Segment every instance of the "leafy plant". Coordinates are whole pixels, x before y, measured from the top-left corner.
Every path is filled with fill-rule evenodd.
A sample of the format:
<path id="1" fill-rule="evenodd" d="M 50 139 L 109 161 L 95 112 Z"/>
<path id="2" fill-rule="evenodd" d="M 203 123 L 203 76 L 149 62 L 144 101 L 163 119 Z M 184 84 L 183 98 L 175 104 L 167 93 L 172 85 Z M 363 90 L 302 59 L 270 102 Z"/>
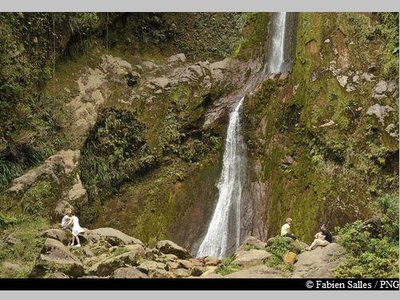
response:
<path id="1" fill-rule="evenodd" d="M 381 207 L 383 212 L 381 219 L 381 233 L 377 235 L 371 233 L 371 226 L 359 221 L 349 224 L 338 230 L 340 237 L 341 244 L 345 247 L 348 253 L 346 259 L 335 271 L 336 277 L 362 277 L 381 278 L 398 277 L 399 273 L 399 239 L 398 232 L 399 228 L 398 215 L 398 197 L 394 195 L 381 197 L 377 201 Z"/>
<path id="2" fill-rule="evenodd" d="M 234 259 L 235 261 L 235 256 L 233 255 L 223 259 L 221 264 L 220 264 L 216 270 L 216 273 L 221 274 L 222 276 L 230 274 L 237 271 L 241 270 L 243 268 L 239 265 L 233 264 Z"/>

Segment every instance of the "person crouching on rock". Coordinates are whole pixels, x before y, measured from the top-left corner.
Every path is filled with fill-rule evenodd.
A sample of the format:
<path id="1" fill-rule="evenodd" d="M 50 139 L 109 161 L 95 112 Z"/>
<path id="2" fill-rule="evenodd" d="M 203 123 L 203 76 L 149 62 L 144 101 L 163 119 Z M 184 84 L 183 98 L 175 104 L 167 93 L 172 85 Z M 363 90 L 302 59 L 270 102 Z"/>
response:
<path id="1" fill-rule="evenodd" d="M 72 239 L 71 246 L 74 247 L 81 247 L 80 243 L 79 234 L 83 233 L 85 230 L 79 225 L 79 221 L 78 217 L 74 215 L 72 209 L 66 209 L 66 214 L 63 218 L 61 223 L 61 227 L 65 230 L 70 231 L 72 234 Z M 77 244 L 75 246 L 75 242 L 76 240 Z"/>
<path id="2" fill-rule="evenodd" d="M 315 235 L 315 239 L 311 245 L 305 250 L 310 251 L 314 249 L 319 246 L 325 246 L 332 242 L 332 235 L 330 231 L 328 229 L 325 223 L 321 223 L 320 228 L 322 230 Z"/>
<path id="3" fill-rule="evenodd" d="M 281 236 L 284 237 L 288 237 L 294 239 L 292 240 L 296 240 L 298 238 L 292 234 L 290 228 L 292 223 L 292 219 L 287 217 L 286 222 L 281 228 Z"/>

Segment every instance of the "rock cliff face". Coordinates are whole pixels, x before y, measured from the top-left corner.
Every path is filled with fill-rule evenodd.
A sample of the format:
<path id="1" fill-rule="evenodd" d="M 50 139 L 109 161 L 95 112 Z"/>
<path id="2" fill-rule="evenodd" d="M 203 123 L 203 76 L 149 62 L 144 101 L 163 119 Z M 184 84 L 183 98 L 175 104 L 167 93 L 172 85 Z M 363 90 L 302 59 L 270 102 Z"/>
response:
<path id="1" fill-rule="evenodd" d="M 201 273 L 220 276 L 198 261 L 180 262 L 173 256 L 141 265 L 138 260 L 179 244 L 192 255 L 198 247 L 214 209 L 228 114 L 238 99 L 245 95 L 243 124 L 248 154 L 248 181 L 244 202 L 243 239 L 250 234 L 263 241 L 278 234 L 283 221 L 290 216 L 294 221 L 293 232 L 309 243 L 321 220 L 332 227 L 378 214 L 373 201 L 381 195 L 397 193 L 398 185 L 398 43 L 397 14 L 324 13 L 320 14 L 303 13 L 290 15 L 287 43 L 291 71 L 266 78 L 262 76 L 268 51 L 270 14 L 202 14 L 185 14 L 57 14 L 54 28 L 49 14 L 1 14 L 0 21 L 0 60 L 9 71 L 0 71 L 0 81 L 8 83 L 0 88 L 1 119 L 0 148 L 0 195 L 0 225 L 11 223 L 13 215 L 25 221 L 37 216 L 49 222 L 56 222 L 66 207 L 75 207 L 84 227 L 116 228 L 143 241 L 129 243 L 123 247 L 106 238 L 93 238 L 85 256 L 96 258 L 97 265 L 71 253 L 54 240 L 60 240 L 58 233 L 49 236 L 32 276 L 44 276 L 50 272 L 63 276 L 184 277 Z M 280 276 L 280 271 L 259 263 L 269 257 L 265 249 L 243 253 L 243 248 L 233 265 L 246 265 L 252 274 Z M 114 256 L 107 251 L 114 246 L 122 247 L 124 252 Z M 107 242 L 107 250 L 95 254 L 97 243 Z M 33 38 L 27 30 L 28 22 L 38 31 Z M 56 49 L 47 34 L 55 32 Z M 68 265 L 67 270 L 57 268 L 58 260 Z M 156 243 L 161 240 L 172 240 L 162 247 Z M 299 271 L 298 276 L 308 276 L 308 271 Z"/>
<path id="2" fill-rule="evenodd" d="M 398 54 L 395 39 L 388 29 L 391 23 L 381 14 L 303 14 L 299 15 L 297 30 L 295 62 L 291 74 L 282 80 L 268 79 L 259 88 L 255 95 L 248 98 L 245 104 L 245 120 L 250 159 L 251 179 L 249 186 L 250 194 L 248 203 L 254 207 L 253 224 L 250 233 L 262 239 L 277 234 L 283 221 L 289 216 L 294 220 L 293 230 L 309 243 L 321 220 L 327 222 L 333 227 L 359 219 L 365 219 L 376 213 L 373 200 L 385 194 L 396 193 L 398 186 L 398 133 L 394 128 L 398 128 L 398 66 L 394 63 Z"/>

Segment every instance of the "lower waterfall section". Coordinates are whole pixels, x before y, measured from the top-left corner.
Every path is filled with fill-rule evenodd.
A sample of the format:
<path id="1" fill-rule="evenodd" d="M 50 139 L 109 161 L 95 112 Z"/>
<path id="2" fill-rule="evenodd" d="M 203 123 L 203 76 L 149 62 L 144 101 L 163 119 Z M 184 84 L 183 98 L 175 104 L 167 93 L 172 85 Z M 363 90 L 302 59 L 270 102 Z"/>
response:
<path id="1" fill-rule="evenodd" d="M 206 234 L 201 244 L 197 254 L 198 257 L 207 256 L 213 256 L 221 258 L 225 256 L 228 250 L 239 245 L 240 241 L 241 213 L 241 200 L 245 176 L 246 160 L 246 150 L 241 131 L 240 114 L 244 100 L 243 96 L 230 114 L 223 159 L 223 165 L 221 174 L 218 185 L 219 194 L 217 204 Z"/>

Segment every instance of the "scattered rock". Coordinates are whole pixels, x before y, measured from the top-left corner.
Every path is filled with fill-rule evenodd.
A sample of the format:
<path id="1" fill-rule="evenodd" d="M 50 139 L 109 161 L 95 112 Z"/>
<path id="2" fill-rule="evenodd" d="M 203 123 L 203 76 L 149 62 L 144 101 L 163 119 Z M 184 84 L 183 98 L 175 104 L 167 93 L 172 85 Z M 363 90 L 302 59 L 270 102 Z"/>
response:
<path id="1" fill-rule="evenodd" d="M 172 273 L 169 272 L 164 269 L 156 269 L 149 272 L 149 277 L 152 278 L 172 278 L 174 277 Z"/>
<path id="2" fill-rule="evenodd" d="M 372 74 L 364 72 L 361 76 L 361 79 L 365 81 L 369 82 L 373 81 L 373 78 L 376 77 Z"/>
<path id="3" fill-rule="evenodd" d="M 336 77 L 339 83 L 342 87 L 345 87 L 347 83 L 348 80 L 348 76 L 342 75 L 340 75 Z"/>
<path id="4" fill-rule="evenodd" d="M 189 252 L 185 249 L 179 246 L 173 242 L 169 240 L 162 240 L 157 243 L 156 248 L 161 252 L 165 254 L 173 254 L 177 256 L 178 258 L 183 259 L 189 258 L 191 256 Z"/>
<path id="5" fill-rule="evenodd" d="M 394 124 L 392 123 L 388 125 L 385 130 L 391 137 L 398 138 L 399 136 L 398 127 Z"/>
<path id="6" fill-rule="evenodd" d="M 127 75 L 132 72 L 132 65 L 126 61 L 118 57 L 114 57 L 110 55 L 104 55 L 103 54 L 102 59 L 101 67 L 105 73 L 119 75 Z"/>
<path id="7" fill-rule="evenodd" d="M 165 89 L 170 85 L 170 81 L 169 80 L 167 77 L 159 77 L 150 81 L 150 84 L 155 87 L 162 88 L 160 89 Z"/>
<path id="8" fill-rule="evenodd" d="M 332 126 L 336 124 L 333 120 L 331 120 L 327 122 L 319 126 L 319 127 L 323 128 L 324 127 L 328 127 Z"/>
<path id="9" fill-rule="evenodd" d="M 181 53 L 173 55 L 168 58 L 167 63 L 172 65 L 178 63 L 185 63 L 186 61 L 186 57 L 184 53 Z"/>
<path id="10" fill-rule="evenodd" d="M 262 264 L 263 265 L 259 265 L 255 266 L 242 270 L 223 276 L 226 278 L 280 278 L 284 277 L 281 271 L 278 270 L 267 266 Z"/>
<path id="11" fill-rule="evenodd" d="M 287 165 L 291 165 L 295 162 L 294 161 L 293 157 L 289 155 L 290 156 L 286 156 L 282 161 L 282 163 Z"/>
<path id="12" fill-rule="evenodd" d="M 54 272 L 49 274 L 45 277 L 48 278 L 59 279 L 70 278 L 69 276 L 61 272 Z"/>
<path id="13" fill-rule="evenodd" d="M 210 256 L 209 256 L 204 259 L 204 262 L 206 266 L 216 266 L 222 261 L 216 257 Z"/>
<path id="14" fill-rule="evenodd" d="M 149 61 L 145 61 L 141 63 L 142 66 L 144 70 L 151 71 L 152 71 L 157 68 L 158 68 L 158 65 L 153 62 Z"/>
<path id="15" fill-rule="evenodd" d="M 116 270 L 115 270 L 112 276 L 114 278 L 148 278 L 148 276 L 144 273 L 138 270 L 137 268 L 133 267 L 123 267 Z"/>
<path id="16" fill-rule="evenodd" d="M 383 126 L 384 123 L 384 119 L 388 116 L 391 111 L 393 111 L 393 108 L 389 106 L 381 106 L 380 104 L 376 104 L 370 107 L 369 107 L 366 113 L 368 114 L 366 115 L 375 115 L 379 121 Z"/>
<path id="17" fill-rule="evenodd" d="M 384 81 L 382 80 L 378 82 L 374 89 L 375 94 L 382 94 L 386 92 L 387 90 L 387 83 Z"/>
<path id="18" fill-rule="evenodd" d="M 122 254 L 108 258 L 95 264 L 88 270 L 89 274 L 93 275 L 102 276 L 107 276 L 112 274 L 114 270 L 126 265 L 137 266 L 139 261 L 140 256 L 138 256 L 136 252 L 127 252 Z"/>
<path id="19" fill-rule="evenodd" d="M 191 270 L 191 276 L 195 276 L 196 277 L 201 276 L 205 271 L 206 273 L 207 269 L 206 267 L 198 266 L 194 266 Z"/>
<path id="20" fill-rule="evenodd" d="M 244 267 L 248 267 L 260 264 L 262 264 L 264 260 L 273 255 L 265 250 L 251 249 L 249 251 L 241 250 L 237 251 L 235 260 L 231 263 L 234 264 L 239 265 Z"/>
<path id="21" fill-rule="evenodd" d="M 157 269 L 165 269 L 166 267 L 166 265 L 164 263 L 152 261 L 143 261 L 137 268 L 137 269 L 144 273 L 149 274 L 150 271 L 153 271 Z"/>
<path id="22" fill-rule="evenodd" d="M 172 262 L 170 261 L 166 263 L 166 268 L 170 271 L 174 269 L 179 269 L 179 264 L 176 262 Z"/>
<path id="23" fill-rule="evenodd" d="M 395 91 L 398 85 L 398 82 L 394 80 L 390 81 L 387 85 L 387 92 L 391 93 Z"/>
<path id="24" fill-rule="evenodd" d="M 191 262 L 187 260 L 178 260 L 179 268 L 192 269 L 194 266 L 195 265 Z"/>
<path id="25" fill-rule="evenodd" d="M 181 278 L 188 277 L 190 276 L 190 272 L 187 269 L 179 268 L 175 270 L 174 269 L 174 273 L 177 278 Z"/>

